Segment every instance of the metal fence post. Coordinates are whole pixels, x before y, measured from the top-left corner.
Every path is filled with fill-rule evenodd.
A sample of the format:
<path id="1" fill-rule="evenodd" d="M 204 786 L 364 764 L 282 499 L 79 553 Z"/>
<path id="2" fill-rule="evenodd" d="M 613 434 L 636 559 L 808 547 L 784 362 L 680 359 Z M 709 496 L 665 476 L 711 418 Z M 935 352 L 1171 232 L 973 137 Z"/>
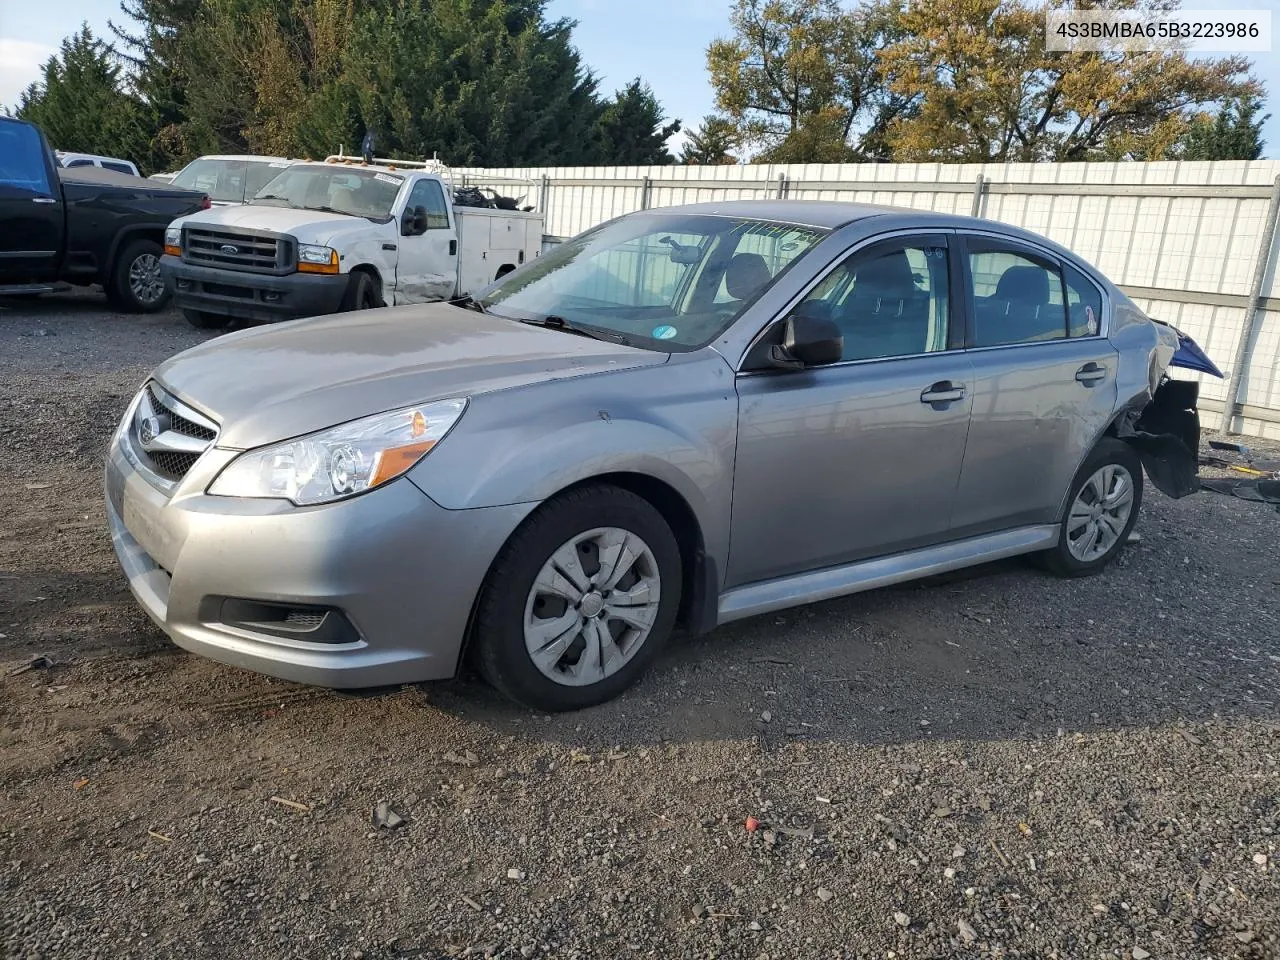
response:
<path id="1" fill-rule="evenodd" d="M 640 201 L 640 210 L 647 210 L 650 205 L 650 201 L 652 185 L 652 179 L 648 176 L 644 176 L 642 183 Z"/>
<path id="2" fill-rule="evenodd" d="M 980 216 L 981 210 L 982 200 L 985 184 L 985 179 L 983 174 L 979 173 L 976 178 L 974 185 L 970 215 L 974 217 Z"/>
<path id="3" fill-rule="evenodd" d="M 781 200 L 786 197 L 788 181 L 786 173 L 779 173 L 776 197 Z"/>
<path id="4" fill-rule="evenodd" d="M 548 215 L 550 184 L 550 178 L 544 173 L 540 178 L 538 205 L 538 212 L 543 215 L 545 229 L 545 220 Z"/>
<path id="5" fill-rule="evenodd" d="M 1224 435 L 1230 433 L 1235 418 L 1241 385 L 1251 354 L 1256 326 L 1262 314 L 1263 288 L 1271 261 L 1276 249 L 1276 229 L 1278 216 L 1280 212 L 1280 175 L 1274 181 L 1261 244 L 1258 252 L 1252 285 L 1244 315 L 1241 332 L 1226 389 L 1220 431 Z"/>

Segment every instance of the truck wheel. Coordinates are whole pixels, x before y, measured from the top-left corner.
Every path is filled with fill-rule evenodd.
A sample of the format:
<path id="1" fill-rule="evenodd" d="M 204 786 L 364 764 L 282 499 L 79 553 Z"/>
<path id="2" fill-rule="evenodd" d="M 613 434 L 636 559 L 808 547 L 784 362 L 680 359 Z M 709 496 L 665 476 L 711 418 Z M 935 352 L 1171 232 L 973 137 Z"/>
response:
<path id="1" fill-rule="evenodd" d="M 378 296 L 374 282 L 368 274 L 362 271 L 356 271 L 351 274 L 348 287 L 340 308 L 340 312 L 369 309 L 379 306 Z"/>
<path id="2" fill-rule="evenodd" d="M 126 242 L 120 251 L 104 286 L 109 300 L 116 306 L 128 312 L 156 312 L 167 304 L 171 296 L 161 276 L 159 266 L 162 250 L 159 244 L 151 240 L 140 238 Z"/>
<path id="3" fill-rule="evenodd" d="M 185 319 L 192 327 L 203 330 L 215 330 L 227 328 L 233 318 L 189 309 L 183 309 L 182 313 Z"/>

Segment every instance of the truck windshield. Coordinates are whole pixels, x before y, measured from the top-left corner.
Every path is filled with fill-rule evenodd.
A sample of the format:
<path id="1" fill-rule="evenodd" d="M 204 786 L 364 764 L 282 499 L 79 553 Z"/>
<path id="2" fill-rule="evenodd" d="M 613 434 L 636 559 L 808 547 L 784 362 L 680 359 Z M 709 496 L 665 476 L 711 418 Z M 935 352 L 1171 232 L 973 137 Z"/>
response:
<path id="1" fill-rule="evenodd" d="M 569 326 L 622 338 L 633 345 L 667 352 L 697 349 L 715 339 L 792 265 L 827 233 L 811 226 L 716 216 L 681 214 L 643 214 L 620 218 L 565 242 L 499 283 L 476 302 L 490 313 L 511 319 Z"/>
<path id="2" fill-rule="evenodd" d="M 174 185 L 207 193 L 213 201 L 239 204 L 252 197 L 267 182 L 289 166 L 289 161 L 251 160 L 236 158 L 198 158 L 184 167 L 172 181 Z"/>
<path id="3" fill-rule="evenodd" d="M 397 174 L 328 164 L 299 164 L 290 167 L 265 185 L 249 202 L 255 204 L 274 205 L 336 213 L 362 217 L 378 222 L 388 222 L 391 218 L 391 211 L 405 177 Z"/>

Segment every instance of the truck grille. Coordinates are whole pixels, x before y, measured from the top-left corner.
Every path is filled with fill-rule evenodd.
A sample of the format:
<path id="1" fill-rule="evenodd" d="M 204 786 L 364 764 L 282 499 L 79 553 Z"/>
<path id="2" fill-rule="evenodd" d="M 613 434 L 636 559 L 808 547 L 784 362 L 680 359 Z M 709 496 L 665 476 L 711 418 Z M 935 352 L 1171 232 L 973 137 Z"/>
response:
<path id="1" fill-rule="evenodd" d="M 170 394 L 153 381 L 147 383 L 137 405 L 129 431 L 130 445 L 143 465 L 166 485 L 171 485 L 182 479 L 208 447 L 212 446 L 217 436 L 217 425 Z"/>
<path id="2" fill-rule="evenodd" d="M 282 274 L 294 270 L 295 254 L 292 238 L 269 233 L 225 230 L 188 225 L 184 230 L 182 261 L 192 264 L 259 273 Z"/>

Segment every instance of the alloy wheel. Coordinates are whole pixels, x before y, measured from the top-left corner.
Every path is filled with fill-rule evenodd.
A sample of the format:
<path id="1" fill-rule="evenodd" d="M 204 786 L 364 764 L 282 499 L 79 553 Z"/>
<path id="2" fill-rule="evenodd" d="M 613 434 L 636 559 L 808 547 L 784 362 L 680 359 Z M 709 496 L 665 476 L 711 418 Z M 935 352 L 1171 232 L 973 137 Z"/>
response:
<path id="1" fill-rule="evenodd" d="M 149 306 L 157 302 L 164 293 L 164 285 L 160 271 L 159 258 L 150 253 L 143 253 L 134 259 L 130 265 L 128 277 L 131 292 L 142 305 Z"/>
<path id="2" fill-rule="evenodd" d="M 1068 514 L 1066 529 L 1068 550 L 1076 560 L 1087 563 L 1097 560 L 1112 550 L 1126 529 L 1132 510 L 1134 494 L 1133 478 L 1126 467 L 1112 463 L 1099 468 L 1081 488 Z"/>

